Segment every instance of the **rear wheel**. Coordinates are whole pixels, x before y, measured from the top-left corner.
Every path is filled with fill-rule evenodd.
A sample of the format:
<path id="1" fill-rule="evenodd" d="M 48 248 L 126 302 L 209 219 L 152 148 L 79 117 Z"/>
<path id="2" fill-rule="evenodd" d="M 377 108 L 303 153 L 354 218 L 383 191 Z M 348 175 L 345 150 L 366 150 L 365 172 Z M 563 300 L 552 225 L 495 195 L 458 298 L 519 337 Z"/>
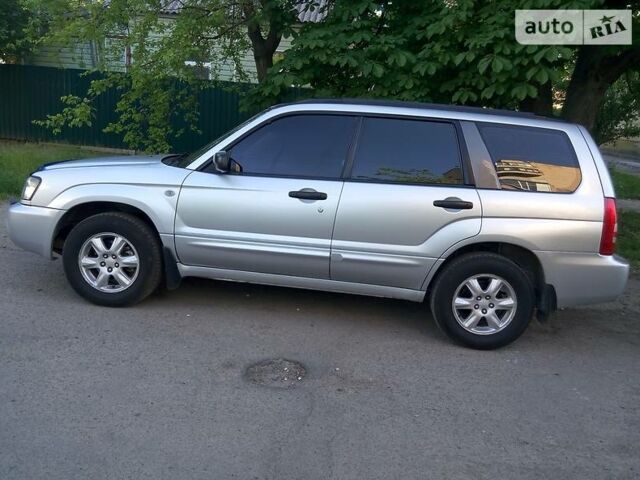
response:
<path id="1" fill-rule="evenodd" d="M 532 316 L 535 299 L 533 286 L 526 273 L 515 263 L 500 255 L 482 252 L 463 255 L 447 265 L 438 277 L 431 292 L 431 309 L 436 323 L 450 338 L 469 347 L 481 349 L 492 349 L 506 345 L 517 339 L 525 330 Z"/>
<path id="2" fill-rule="evenodd" d="M 134 304 L 145 298 L 157 288 L 160 282 L 162 273 L 162 259 L 160 245 L 153 231 L 146 223 L 131 215 L 118 212 L 109 212 L 95 215 L 84 220 L 74 227 L 66 239 L 63 250 L 63 260 L 65 273 L 73 289 L 87 300 L 100 305 L 117 307 Z"/>

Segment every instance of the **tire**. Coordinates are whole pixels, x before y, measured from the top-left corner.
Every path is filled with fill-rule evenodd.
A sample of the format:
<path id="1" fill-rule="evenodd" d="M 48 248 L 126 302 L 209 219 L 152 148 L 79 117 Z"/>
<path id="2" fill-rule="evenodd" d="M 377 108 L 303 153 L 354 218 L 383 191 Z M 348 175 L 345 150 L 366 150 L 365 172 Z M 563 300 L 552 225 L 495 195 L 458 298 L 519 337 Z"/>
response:
<path id="1" fill-rule="evenodd" d="M 92 216 L 80 222 L 71 230 L 63 246 L 63 265 L 66 276 L 73 289 L 81 296 L 94 304 L 112 307 L 120 307 L 136 304 L 151 294 L 159 285 L 162 278 L 162 254 L 160 244 L 155 233 L 145 222 L 134 216 L 119 212 L 107 212 Z"/>
<path id="2" fill-rule="evenodd" d="M 500 255 L 492 253 L 479 252 L 462 255 L 447 265 L 437 278 L 431 291 L 430 302 L 432 314 L 439 328 L 453 340 L 465 346 L 477 349 L 495 349 L 506 345 L 514 341 L 523 333 L 532 317 L 535 300 L 534 288 L 527 274 L 514 262 Z M 494 293 L 494 288 L 500 288 Z"/>

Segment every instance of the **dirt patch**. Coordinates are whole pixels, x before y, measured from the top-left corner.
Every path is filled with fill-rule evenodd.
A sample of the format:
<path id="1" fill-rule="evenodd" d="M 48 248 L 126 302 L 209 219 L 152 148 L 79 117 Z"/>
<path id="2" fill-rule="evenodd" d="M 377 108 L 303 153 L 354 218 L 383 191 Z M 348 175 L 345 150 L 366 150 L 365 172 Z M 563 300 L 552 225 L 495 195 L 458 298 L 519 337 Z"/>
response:
<path id="1" fill-rule="evenodd" d="M 250 382 L 259 385 L 277 388 L 288 388 L 300 383 L 306 375 L 306 370 L 302 364 L 298 362 L 281 358 L 275 359 L 268 359 L 249 366 L 245 372 L 245 378 Z"/>

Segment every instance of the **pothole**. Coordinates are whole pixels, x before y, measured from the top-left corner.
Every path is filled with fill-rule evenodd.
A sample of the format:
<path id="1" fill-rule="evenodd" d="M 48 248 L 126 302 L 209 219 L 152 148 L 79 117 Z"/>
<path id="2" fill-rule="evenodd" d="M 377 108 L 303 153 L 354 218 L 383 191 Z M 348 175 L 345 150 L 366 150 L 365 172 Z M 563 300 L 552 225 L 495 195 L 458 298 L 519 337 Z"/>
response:
<path id="1" fill-rule="evenodd" d="M 270 359 L 259 362 L 248 367 L 245 372 L 245 377 L 252 383 L 259 385 L 278 388 L 287 388 L 300 383 L 306 375 L 306 371 L 302 364 L 298 362 L 281 358 Z"/>

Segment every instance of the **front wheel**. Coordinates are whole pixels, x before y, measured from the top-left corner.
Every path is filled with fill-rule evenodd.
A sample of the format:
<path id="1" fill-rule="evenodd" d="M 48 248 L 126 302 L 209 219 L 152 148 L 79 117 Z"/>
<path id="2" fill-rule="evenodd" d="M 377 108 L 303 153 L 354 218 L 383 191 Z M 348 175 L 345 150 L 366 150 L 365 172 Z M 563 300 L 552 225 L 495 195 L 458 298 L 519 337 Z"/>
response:
<path id="1" fill-rule="evenodd" d="M 71 230 L 64 244 L 63 251 L 63 263 L 66 276 L 74 290 L 87 300 L 99 305 L 116 307 L 129 305 L 139 302 L 155 290 L 160 283 L 162 272 L 162 259 L 160 245 L 153 231 L 146 223 L 131 215 L 118 212 L 108 212 L 92 216 L 82 221 Z"/>
<path id="2" fill-rule="evenodd" d="M 480 252 L 463 255 L 447 265 L 438 277 L 431 292 L 431 310 L 437 324 L 450 338 L 469 347 L 481 349 L 491 349 L 501 347 L 514 341 L 524 332 L 532 316 L 535 298 L 534 291 L 528 276 L 517 264 L 502 256 L 491 253 Z"/>

